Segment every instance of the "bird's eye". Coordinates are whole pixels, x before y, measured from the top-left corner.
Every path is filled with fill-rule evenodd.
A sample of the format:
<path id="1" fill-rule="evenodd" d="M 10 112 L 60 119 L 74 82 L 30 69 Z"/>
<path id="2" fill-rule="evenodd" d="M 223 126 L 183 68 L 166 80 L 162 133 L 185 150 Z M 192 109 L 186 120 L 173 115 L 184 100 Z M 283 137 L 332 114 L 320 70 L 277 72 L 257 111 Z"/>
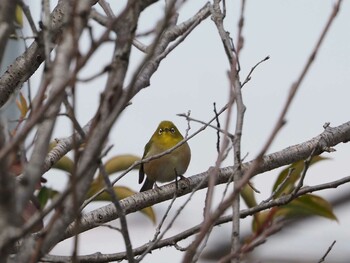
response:
<path id="1" fill-rule="evenodd" d="M 170 130 L 173 135 L 175 133 L 175 129 L 173 128 L 170 129 Z"/>
<path id="2" fill-rule="evenodd" d="M 158 133 L 161 134 L 162 134 L 163 131 L 164 130 L 160 128 Z"/>

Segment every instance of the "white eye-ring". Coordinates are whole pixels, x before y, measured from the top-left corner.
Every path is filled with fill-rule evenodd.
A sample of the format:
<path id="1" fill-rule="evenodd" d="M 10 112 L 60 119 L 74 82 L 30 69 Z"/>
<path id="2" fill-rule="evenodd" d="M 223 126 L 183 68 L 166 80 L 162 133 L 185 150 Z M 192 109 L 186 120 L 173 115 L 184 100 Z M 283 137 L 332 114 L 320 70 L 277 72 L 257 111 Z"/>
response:
<path id="1" fill-rule="evenodd" d="M 175 133 L 175 129 L 173 128 L 170 129 L 171 133 L 175 134 L 173 133 Z"/>
<path id="2" fill-rule="evenodd" d="M 163 131 L 164 130 L 160 128 L 158 133 L 161 134 L 162 134 Z"/>

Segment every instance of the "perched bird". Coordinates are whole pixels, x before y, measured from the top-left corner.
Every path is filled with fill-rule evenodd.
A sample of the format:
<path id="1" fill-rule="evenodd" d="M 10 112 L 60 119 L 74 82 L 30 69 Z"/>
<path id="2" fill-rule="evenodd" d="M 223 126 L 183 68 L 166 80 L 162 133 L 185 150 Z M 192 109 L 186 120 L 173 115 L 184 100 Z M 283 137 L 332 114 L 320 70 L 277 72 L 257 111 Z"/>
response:
<path id="1" fill-rule="evenodd" d="M 182 176 L 187 170 L 191 157 L 191 152 L 188 143 L 186 142 L 170 153 L 161 157 L 140 165 L 139 174 L 139 181 L 140 185 L 144 181 L 144 176 L 146 173 L 146 179 L 140 191 L 140 192 L 152 189 L 155 182 L 168 182 L 174 180 L 179 176 Z M 173 147 L 185 138 L 183 137 L 175 125 L 169 121 L 162 121 L 145 147 L 142 159 L 144 159 L 154 155 L 159 154 Z"/>

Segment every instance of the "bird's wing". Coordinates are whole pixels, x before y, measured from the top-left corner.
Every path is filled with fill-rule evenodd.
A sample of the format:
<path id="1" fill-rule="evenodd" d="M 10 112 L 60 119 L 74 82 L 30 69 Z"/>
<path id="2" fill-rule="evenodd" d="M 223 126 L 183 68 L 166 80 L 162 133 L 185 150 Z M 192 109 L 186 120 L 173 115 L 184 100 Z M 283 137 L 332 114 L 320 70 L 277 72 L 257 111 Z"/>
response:
<path id="1" fill-rule="evenodd" d="M 139 184 L 141 184 L 143 182 L 144 178 L 144 168 L 143 164 L 141 164 L 139 170 Z"/>
<path id="2" fill-rule="evenodd" d="M 139 183 L 140 185 L 143 181 L 145 176 L 144 175 L 144 167 L 143 162 L 140 166 L 139 171 Z M 152 143 L 150 140 L 146 145 L 144 151 L 144 153 L 142 159 L 144 159 L 149 151 Z"/>

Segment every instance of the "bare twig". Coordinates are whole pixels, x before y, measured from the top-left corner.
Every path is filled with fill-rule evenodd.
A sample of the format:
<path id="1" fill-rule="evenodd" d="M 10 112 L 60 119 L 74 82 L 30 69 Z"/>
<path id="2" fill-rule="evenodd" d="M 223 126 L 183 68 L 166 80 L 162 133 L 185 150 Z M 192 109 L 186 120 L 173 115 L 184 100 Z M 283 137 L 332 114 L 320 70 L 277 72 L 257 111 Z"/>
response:
<path id="1" fill-rule="evenodd" d="M 102 175 L 105 183 L 107 187 L 107 191 L 109 194 L 114 205 L 120 216 L 121 230 L 122 235 L 124 239 L 128 261 L 132 263 L 135 262 L 134 257 L 134 255 L 130 238 L 124 209 L 121 207 L 120 202 L 114 190 L 108 175 L 105 170 L 105 168 L 102 162 L 100 160 L 99 166 L 100 172 Z"/>
<path id="2" fill-rule="evenodd" d="M 290 197 L 294 199 L 302 195 L 325 189 L 334 188 L 350 182 L 350 176 L 324 184 L 305 187 L 298 192 L 294 197 L 292 194 L 280 197 L 267 203 L 262 203 L 255 207 L 240 211 L 240 218 L 244 218 L 252 215 L 256 213 L 273 207 L 287 204 L 291 201 Z M 182 232 L 168 238 L 160 240 L 157 243 L 153 248 L 153 250 L 175 244 L 180 241 L 192 236 L 200 231 L 202 224 L 199 224 Z M 95 254 L 83 256 L 79 257 L 80 262 L 95 262 L 93 263 L 126 259 L 127 257 L 125 251 L 120 253 L 110 254 L 98 254 L 99 257 Z M 48 255 L 43 258 L 43 262 L 62 262 L 69 261 L 70 257 Z M 243 246 L 241 251 L 247 251 L 257 246 L 267 235 L 263 234 L 262 236 L 247 246 Z M 215 225 L 219 225 L 233 221 L 232 220 L 232 215 L 228 215 L 222 216 L 215 222 Z M 141 255 L 149 246 L 149 242 L 139 247 L 134 248 L 134 255 Z M 264 233 L 270 233 L 270 235 L 276 232 L 270 230 L 279 230 L 278 224 L 274 227 Z"/>
<path id="3" fill-rule="evenodd" d="M 32 32 L 35 38 L 36 37 L 38 36 L 38 32 L 35 25 L 34 21 L 29 8 L 23 1 L 24 0 L 20 0 L 19 3 L 26 17 L 31 28 Z"/>
<path id="4" fill-rule="evenodd" d="M 318 262 L 319 263 L 324 262 L 326 258 L 330 252 L 333 248 L 334 244 L 335 246 L 336 240 L 334 240 L 327 250 L 325 254 L 323 256 Z"/>
<path id="5" fill-rule="evenodd" d="M 241 0 L 241 5 L 240 16 L 238 24 L 238 31 L 236 45 L 236 55 L 239 59 L 239 55 L 242 48 L 243 48 L 244 40 L 242 32 L 243 32 L 244 23 L 245 17 L 244 19 L 245 10 L 245 6 L 246 2 L 245 0 Z M 238 70 L 239 72 L 239 69 Z"/>
<path id="6" fill-rule="evenodd" d="M 142 163 L 145 163 L 155 159 L 157 159 L 167 154 L 169 154 L 186 142 L 194 137 L 198 134 L 206 129 L 215 119 L 215 117 L 213 117 L 213 118 L 200 128 L 186 138 L 181 141 L 173 147 L 163 152 L 149 157 L 136 162 L 127 169 L 122 173 L 115 179 L 114 179 L 112 183 L 113 185 L 117 182 L 133 169 Z M 102 193 L 105 189 L 101 189 L 101 190 L 91 197 L 84 202 L 83 206 L 85 206 L 90 202 L 98 195 Z M 227 106 L 224 106 L 218 113 L 219 115 L 223 113 L 227 108 Z"/>
<path id="7" fill-rule="evenodd" d="M 270 154 L 265 156 L 260 166 L 254 170 L 254 175 L 261 173 L 308 158 L 312 150 L 318 144 L 317 150 L 315 151 L 315 155 L 321 154 L 325 148 L 334 146 L 344 141 L 350 141 L 350 121 L 338 127 L 332 128 L 330 127 L 318 136 L 310 140 L 300 144 L 292 146 L 278 152 Z M 172 198 L 176 189 L 175 183 L 170 183 L 155 190 L 151 190 L 146 193 L 140 193 L 132 199 L 128 198 L 121 200 L 121 204 L 125 204 L 129 207 L 125 209 L 126 213 L 134 212 L 138 210 Z M 117 218 L 118 216 L 112 206 L 107 205 L 105 208 L 97 209 L 90 213 L 85 214 L 82 219 L 81 228 L 81 232 L 95 227 L 95 224 L 101 224 Z M 176 194 L 181 196 L 191 192 L 195 188 L 201 189 L 207 186 L 208 182 L 208 177 L 211 171 L 202 173 L 189 177 L 185 180 L 181 180 L 181 191 Z M 226 183 L 232 175 L 237 167 L 229 167 L 221 168 L 217 176 L 217 184 Z M 255 160 L 242 164 L 243 169 L 242 172 L 246 173 L 255 162 Z M 220 207 L 223 210 L 222 206 L 231 205 L 230 200 L 226 199 Z M 71 236 L 71 225 L 66 232 L 65 238 Z M 307 188 L 306 186 L 298 192 L 301 193 Z M 211 216 L 218 216 L 216 213 Z"/>
<path id="8" fill-rule="evenodd" d="M 263 157 L 269 147 L 274 139 L 278 132 L 285 122 L 284 118 L 295 95 L 297 90 L 309 69 L 318 51 L 320 46 L 324 39 L 326 34 L 329 30 L 330 26 L 334 20 L 338 12 L 341 1 L 339 0 L 334 7 L 332 12 L 320 37 L 307 62 L 301 74 L 295 83 L 291 87 L 289 95 L 275 127 L 263 148 L 260 152 L 258 156 L 255 160 L 251 167 L 244 173 L 244 177 L 240 180 L 239 185 L 237 185 L 234 192 L 223 202 L 219 205 L 215 212 L 210 215 L 210 220 L 204 222 L 200 233 L 192 244 L 192 248 L 198 247 L 202 240 L 205 238 L 207 231 L 209 231 L 214 223 L 227 208 L 231 206 L 233 199 L 234 201 L 239 192 L 237 190 L 242 188 L 256 172 L 263 161 Z M 195 253 L 195 249 L 188 249 L 183 262 L 189 262 Z M 229 52 L 227 49 L 226 51 L 228 54 Z"/>
<path id="9" fill-rule="evenodd" d="M 219 133 L 220 127 L 220 123 L 217 113 L 216 107 L 216 103 L 214 101 L 213 105 L 214 109 L 213 109 L 216 119 L 217 135 L 217 142 L 216 146 L 218 154 L 220 151 L 220 131 Z"/>
<path id="10" fill-rule="evenodd" d="M 188 114 L 182 113 L 178 114 L 177 115 L 177 116 L 184 117 L 185 117 L 187 121 L 190 121 L 199 123 L 205 125 L 207 125 L 208 123 L 204 122 L 206 121 L 199 120 L 189 116 L 186 115 Z M 211 128 L 212 128 L 219 132 L 223 134 L 225 134 L 225 132 L 224 130 L 220 128 L 220 130 L 217 126 L 210 124 L 207 126 Z M 232 140 L 234 136 L 232 135 L 234 134 L 228 133 L 227 136 Z"/>
<path id="11" fill-rule="evenodd" d="M 46 70 L 50 70 L 51 68 L 51 61 L 50 57 L 51 47 L 51 29 L 50 10 L 50 1 L 48 0 L 42 0 L 42 25 L 43 39 L 45 54 L 45 64 Z"/>
<path id="12" fill-rule="evenodd" d="M 106 65 L 108 66 L 103 67 L 103 69 L 89 77 L 83 78 L 78 78 L 77 81 L 83 82 L 85 83 L 90 82 L 90 81 L 102 76 L 103 74 L 107 73 L 110 69 L 110 65 Z"/>
<path id="13" fill-rule="evenodd" d="M 310 155 L 304 162 L 304 168 L 301 174 L 299 181 L 297 185 L 293 191 L 292 194 L 295 194 L 302 188 L 306 174 L 310 166 L 312 159 L 314 155 L 314 151 L 317 150 L 314 148 Z"/>
<path id="14" fill-rule="evenodd" d="M 262 63 L 268 60 L 269 59 L 271 58 L 268 56 L 266 57 L 257 63 L 257 64 L 252 67 L 246 78 L 242 84 L 241 86 L 243 87 L 246 83 L 248 83 L 251 79 L 252 74 L 257 67 Z"/>
<path id="15" fill-rule="evenodd" d="M 237 167 L 237 173 L 234 174 L 234 191 L 240 191 L 236 187 L 236 185 L 241 176 L 240 171 L 241 173 L 241 155 L 240 146 L 245 108 L 242 98 L 241 91 L 241 85 L 239 77 L 240 68 L 238 58 L 238 50 L 235 50 L 233 42 L 228 33 L 225 29 L 223 23 L 225 17 L 226 9 L 225 1 L 223 4 L 223 12 L 220 7 L 220 1 L 215 0 L 211 8 L 212 18 L 217 28 L 230 65 L 230 72 L 229 77 L 231 85 L 230 88 L 230 96 L 228 106 L 228 112 L 224 129 L 227 133 L 231 117 L 232 107 L 233 102 L 236 101 L 237 105 L 237 114 L 236 129 L 233 142 L 234 154 L 234 162 Z M 233 218 L 232 241 L 232 249 L 236 251 L 240 245 L 239 236 L 239 219 L 238 215 L 240 202 L 238 194 L 233 201 L 232 204 L 234 218 Z M 209 212 L 211 209 L 211 204 L 213 189 L 214 184 L 215 186 L 215 176 L 211 176 L 209 179 L 208 192 L 207 190 L 205 209 L 205 215 L 204 222 L 208 222 Z M 193 242 L 185 254 L 183 262 L 192 262 L 195 253 L 201 242 Z M 216 171 L 223 159 L 223 155 L 228 145 L 228 138 L 224 136 L 222 151 L 219 151 L 217 160 L 215 165 Z M 238 45 L 240 45 L 239 49 L 241 48 L 241 36 L 243 25 L 243 13 L 245 1 L 242 1 L 242 9 L 241 20 L 239 28 Z M 209 231 L 209 229 L 203 230 L 201 236 L 208 235 L 203 231 Z M 236 262 L 240 262 L 238 258 Z"/>
<path id="16" fill-rule="evenodd" d="M 109 4 L 110 3 L 108 3 L 104 0 L 99 0 L 98 4 L 99 2 L 99 4 L 102 8 L 106 14 L 110 19 L 114 19 L 115 17 L 115 16 Z"/>
<path id="17" fill-rule="evenodd" d="M 280 231 L 284 225 L 284 221 L 283 220 L 274 223 L 266 228 L 265 228 L 263 232 L 253 240 L 249 243 L 245 244 L 235 252 L 230 251 L 232 252 L 231 253 L 221 258 L 218 262 L 221 263 L 230 262 L 230 260 L 243 256 L 257 247 L 265 242 L 266 242 L 267 238 L 272 235 Z"/>
<path id="18" fill-rule="evenodd" d="M 212 168 L 208 183 L 208 187 L 206 195 L 204 211 L 204 222 L 210 221 L 210 215 L 213 197 L 214 189 L 215 184 L 216 186 L 217 175 L 220 166 L 224 158 L 225 152 L 229 144 L 229 140 L 227 135 L 230 124 L 232 110 L 232 106 L 235 101 L 236 95 L 233 91 L 230 85 L 229 94 L 229 98 L 228 107 L 224 130 L 226 135 L 223 140 L 221 150 L 218 154 L 215 164 L 214 170 Z M 210 8 L 212 18 L 217 28 L 220 37 L 222 41 L 223 45 L 231 70 L 230 74 L 237 78 L 236 71 L 237 59 L 234 54 L 235 50 L 233 42 L 228 33 L 224 28 L 223 22 L 224 14 L 221 10 L 220 5 L 220 1 L 215 0 L 213 4 Z M 201 242 L 193 242 L 189 247 L 187 251 L 184 256 L 183 262 L 191 262 L 195 256 L 197 252 L 197 248 L 199 247 Z M 206 230 L 202 229 L 201 234 L 203 237 L 202 241 L 204 237 L 210 234 L 211 227 Z M 229 78 L 231 81 L 231 76 Z"/>
<path id="19" fill-rule="evenodd" d="M 271 195 L 267 199 L 262 201 L 262 203 L 266 203 L 270 201 L 275 198 L 276 194 L 282 189 L 290 178 L 290 177 L 292 174 L 294 170 L 294 168 L 290 168 L 287 175 L 283 180 L 276 188 Z"/>
<path id="20" fill-rule="evenodd" d="M 6 45 L 10 36 L 13 32 L 14 28 L 15 8 L 16 8 L 17 1 L 9 0 L 3 0 L 1 4 L 0 15 L 0 67 L 2 62 L 2 61 L 5 50 Z"/>

